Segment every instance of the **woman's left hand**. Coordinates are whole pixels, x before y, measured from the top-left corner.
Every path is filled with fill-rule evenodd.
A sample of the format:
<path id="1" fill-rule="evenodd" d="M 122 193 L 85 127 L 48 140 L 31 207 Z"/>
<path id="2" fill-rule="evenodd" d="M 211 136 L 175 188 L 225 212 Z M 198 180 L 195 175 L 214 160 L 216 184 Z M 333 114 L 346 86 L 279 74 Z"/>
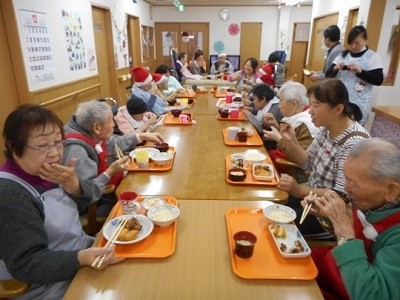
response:
<path id="1" fill-rule="evenodd" d="M 64 190 L 68 193 L 74 195 L 80 195 L 82 191 L 80 186 L 79 181 L 76 175 L 74 166 L 77 159 L 74 158 L 67 162 L 66 166 L 56 163 L 49 164 L 45 162 L 39 170 L 39 177 L 44 180 L 57 184 L 62 185 Z"/>

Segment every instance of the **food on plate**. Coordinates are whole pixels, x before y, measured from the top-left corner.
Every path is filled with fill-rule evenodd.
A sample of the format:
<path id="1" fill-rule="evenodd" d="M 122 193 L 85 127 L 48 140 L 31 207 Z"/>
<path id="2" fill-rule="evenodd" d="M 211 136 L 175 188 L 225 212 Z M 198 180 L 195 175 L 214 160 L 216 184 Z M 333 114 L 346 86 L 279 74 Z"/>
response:
<path id="1" fill-rule="evenodd" d="M 168 209 L 163 209 L 165 210 L 159 210 L 153 213 L 152 218 L 155 221 L 162 221 L 160 222 L 168 221 L 176 217 L 176 212 Z"/>
<path id="2" fill-rule="evenodd" d="M 145 209 L 150 209 L 152 207 L 163 204 L 164 203 L 164 199 L 157 197 L 150 197 L 143 200 L 142 204 Z"/>
<path id="3" fill-rule="evenodd" d="M 281 251 L 281 252 L 286 253 L 294 254 L 299 253 L 301 253 L 305 251 L 305 250 L 303 246 L 300 241 L 301 240 L 296 240 L 293 247 L 289 248 L 288 247 L 285 243 L 281 243 L 279 247 Z"/>
<path id="4" fill-rule="evenodd" d="M 260 176 L 270 176 L 271 174 L 271 170 L 269 166 L 267 165 L 257 165 L 254 170 L 255 174 L 255 175 Z"/>
<path id="5" fill-rule="evenodd" d="M 280 225 L 274 225 L 273 228 L 273 233 L 275 237 L 282 238 L 286 238 L 287 232 L 286 233 L 286 228 Z"/>
<path id="6" fill-rule="evenodd" d="M 118 241 L 130 241 L 135 240 L 138 234 L 142 229 L 142 226 L 138 220 L 134 218 L 131 219 L 130 219 L 125 223 L 124 227 L 119 234 L 117 238 Z"/>
<path id="7" fill-rule="evenodd" d="M 245 173 L 241 171 L 233 171 L 229 174 L 236 176 L 241 176 L 245 175 Z"/>
<path id="8" fill-rule="evenodd" d="M 269 217 L 277 222 L 281 223 L 285 223 L 290 222 L 291 218 L 292 220 L 292 216 L 288 211 L 280 210 L 271 210 L 268 214 Z"/>

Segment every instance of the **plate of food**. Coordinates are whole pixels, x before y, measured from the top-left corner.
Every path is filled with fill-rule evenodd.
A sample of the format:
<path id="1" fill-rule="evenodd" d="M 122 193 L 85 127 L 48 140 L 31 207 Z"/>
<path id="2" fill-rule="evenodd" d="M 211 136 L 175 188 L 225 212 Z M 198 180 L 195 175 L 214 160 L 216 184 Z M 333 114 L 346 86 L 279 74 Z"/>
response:
<path id="1" fill-rule="evenodd" d="M 271 164 L 265 163 L 254 163 L 252 167 L 253 175 L 256 180 L 273 180 L 275 176 L 274 172 L 273 167 Z"/>
<path id="2" fill-rule="evenodd" d="M 149 157 L 152 158 L 152 156 L 157 154 L 161 152 L 158 149 L 154 148 L 147 147 L 143 147 L 141 148 L 137 148 L 130 152 L 129 155 L 133 160 L 136 156 L 136 152 L 140 150 L 141 151 L 148 151 L 149 153 Z"/>
<path id="3" fill-rule="evenodd" d="M 110 240 L 117 229 L 119 224 L 126 218 L 129 218 L 124 227 L 114 242 L 116 244 L 120 244 L 124 245 L 137 243 L 148 237 L 153 230 L 154 226 L 153 222 L 147 217 L 142 215 L 122 215 L 115 218 L 108 222 L 104 227 L 103 232 L 103 236 L 108 240 Z"/>
<path id="4" fill-rule="evenodd" d="M 288 258 L 303 258 L 308 256 L 311 254 L 311 250 L 298 229 L 295 225 L 291 224 L 269 224 L 269 230 L 274 240 L 278 250 L 283 257 Z"/>

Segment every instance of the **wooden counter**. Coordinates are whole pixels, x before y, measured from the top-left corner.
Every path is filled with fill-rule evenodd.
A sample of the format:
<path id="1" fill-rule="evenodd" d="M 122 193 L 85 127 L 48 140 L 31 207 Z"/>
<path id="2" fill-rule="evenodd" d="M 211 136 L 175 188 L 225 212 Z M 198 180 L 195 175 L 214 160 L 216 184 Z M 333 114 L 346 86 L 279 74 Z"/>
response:
<path id="1" fill-rule="evenodd" d="M 235 207 L 264 207 L 263 202 L 252 201 L 248 202 L 223 200 L 203 201 L 195 199 L 188 200 L 180 200 L 181 215 L 178 219 L 176 246 L 175 252 L 169 258 L 155 259 L 127 259 L 119 264 L 111 266 L 101 271 L 97 271 L 89 267 L 82 268 L 77 274 L 65 296 L 64 300 L 88 299 L 92 300 L 99 299 L 103 300 L 112 299 L 124 300 L 137 299 L 161 300 L 166 299 L 188 299 L 192 300 L 201 299 L 269 299 L 273 300 L 294 299 L 323 299 L 315 280 L 302 281 L 296 280 L 254 280 L 242 279 L 234 274 L 231 264 L 225 216 L 227 209 Z"/>
<path id="2" fill-rule="evenodd" d="M 399 124 L 400 124 L 400 106 L 374 106 L 373 108 L 372 106 L 372 111 L 377 115 L 382 117 L 394 123 Z"/>

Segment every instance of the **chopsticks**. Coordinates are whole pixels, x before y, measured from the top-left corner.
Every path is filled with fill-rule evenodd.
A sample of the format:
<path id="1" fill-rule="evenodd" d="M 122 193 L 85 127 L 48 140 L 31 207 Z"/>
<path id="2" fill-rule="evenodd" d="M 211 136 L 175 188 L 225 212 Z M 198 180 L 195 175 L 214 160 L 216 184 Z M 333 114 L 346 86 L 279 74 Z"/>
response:
<path id="1" fill-rule="evenodd" d="M 312 204 L 311 203 L 307 203 L 304 208 L 303 211 L 302 215 L 300 219 L 299 224 L 302 224 L 304 221 L 312 206 Z M 314 196 L 315 199 L 316 195 L 313 195 L 312 191 L 310 191 L 309 197 Z"/>
<path id="2" fill-rule="evenodd" d="M 122 230 L 125 226 L 126 222 L 129 220 L 129 216 L 126 216 L 118 225 L 116 229 L 109 240 L 107 242 L 104 247 L 104 248 L 109 247 L 114 244 Z M 108 254 L 106 253 L 107 254 L 97 256 L 91 265 L 91 266 L 96 268 L 100 268 L 102 264 L 106 258 Z"/>
<path id="3" fill-rule="evenodd" d="M 115 144 L 115 148 L 117 156 L 118 159 L 122 158 L 124 155 L 122 151 L 118 145 L 119 144 Z"/>

